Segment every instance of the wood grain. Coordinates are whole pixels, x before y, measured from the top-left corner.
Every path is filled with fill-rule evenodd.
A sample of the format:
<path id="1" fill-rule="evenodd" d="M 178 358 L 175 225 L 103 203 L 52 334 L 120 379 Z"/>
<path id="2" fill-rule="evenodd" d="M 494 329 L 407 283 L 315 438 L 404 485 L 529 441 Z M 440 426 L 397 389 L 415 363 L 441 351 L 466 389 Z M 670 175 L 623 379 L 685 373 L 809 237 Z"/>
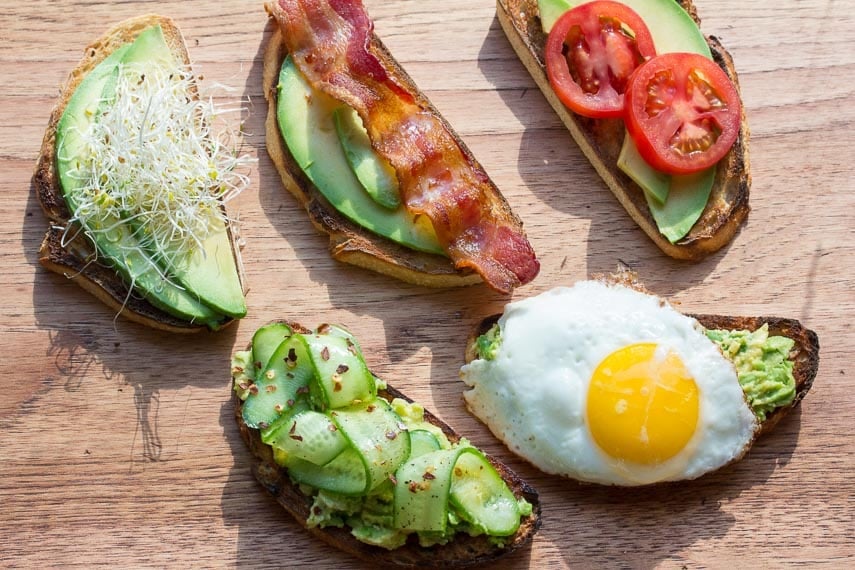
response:
<path id="1" fill-rule="evenodd" d="M 512 567 L 763 567 L 791 565 L 850 567 L 855 563 L 855 468 L 853 370 L 855 302 L 855 155 L 852 151 L 855 24 L 848 0 L 754 1 L 698 0 L 705 31 L 720 37 L 736 60 L 751 128 L 752 214 L 731 246 L 694 266 L 664 257 L 629 219 L 584 159 L 512 52 L 495 19 L 492 0 L 365 0 L 380 36 L 476 154 L 523 220 L 542 263 L 541 276 L 514 296 L 528 296 L 626 263 L 637 270 L 650 289 L 681 304 L 687 311 L 796 317 L 818 332 L 822 346 L 820 372 L 807 399 L 737 465 L 693 482 L 638 492 L 588 487 L 545 475 L 513 458 L 463 407 L 457 374 L 468 329 L 484 316 L 499 311 L 507 300 L 480 287 L 449 291 L 420 289 L 334 262 L 292 198 L 283 192 L 264 150 L 260 55 L 269 33 L 260 2 L 98 2 L 41 0 L 0 4 L 0 159 L 2 167 L 0 258 L 0 351 L 8 356 L 0 376 L 0 524 L 0 565 L 11 567 L 89 566 L 150 567 L 359 567 L 350 559 L 309 538 L 264 494 L 249 474 L 248 457 L 231 417 L 227 371 L 231 350 L 245 344 L 256 326 L 275 317 L 311 325 L 325 321 L 343 322 L 358 335 L 373 369 L 526 476 L 543 496 L 544 524 L 532 547 L 509 560 Z M 203 86 L 220 82 L 237 88 L 226 100 L 246 99 L 247 151 L 259 157 L 251 188 L 230 205 L 241 220 L 249 287 L 249 317 L 224 333 L 176 338 L 122 321 L 67 279 L 42 270 L 35 255 L 47 224 L 35 200 L 29 181 L 57 89 L 88 43 L 115 22 L 151 10 L 173 17 L 183 30 Z"/>

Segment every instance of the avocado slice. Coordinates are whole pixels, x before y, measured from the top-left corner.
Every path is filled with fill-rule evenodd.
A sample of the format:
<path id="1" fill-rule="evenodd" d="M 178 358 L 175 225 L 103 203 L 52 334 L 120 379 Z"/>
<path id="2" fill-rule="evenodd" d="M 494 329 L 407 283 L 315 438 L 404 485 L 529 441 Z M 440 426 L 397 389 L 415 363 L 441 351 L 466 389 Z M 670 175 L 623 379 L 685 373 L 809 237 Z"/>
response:
<path id="1" fill-rule="evenodd" d="M 277 111 L 277 119 L 282 137 L 292 156 L 308 178 L 337 211 L 354 223 L 374 233 L 410 248 L 435 254 L 446 255 L 428 219 L 424 216 L 413 216 L 403 206 L 391 211 L 381 206 L 370 197 L 352 170 L 339 141 L 332 115 L 341 103 L 310 86 L 296 67 L 291 58 L 287 57 L 283 63 L 279 77 Z"/>
<path id="2" fill-rule="evenodd" d="M 209 307 L 230 317 L 241 318 L 246 315 L 245 300 L 237 266 L 232 250 L 231 237 L 224 221 L 218 215 L 209 217 L 210 230 L 208 236 L 195 251 L 181 256 L 178 244 L 169 244 L 161 251 L 150 251 L 151 256 L 160 261 L 161 268 L 169 273 L 170 277 Z M 160 26 L 154 26 L 141 33 L 123 58 L 122 64 L 137 63 L 174 65 L 175 57 L 165 40 Z M 173 260 L 168 267 L 163 259 Z M 140 229 L 132 222 L 135 228 Z"/>
<path id="3" fill-rule="evenodd" d="M 383 207 L 393 210 L 401 205 L 396 174 L 388 162 L 376 154 L 371 146 L 370 140 L 361 119 L 355 110 L 343 104 L 334 111 L 334 120 L 338 136 L 347 159 L 355 175 L 371 198 Z"/>
<path id="4" fill-rule="evenodd" d="M 648 206 L 660 232 L 673 243 L 685 236 L 703 213 L 715 179 L 716 167 L 712 167 L 702 172 L 689 175 L 669 175 L 652 168 L 641 156 L 629 134 L 625 133 L 623 144 L 617 163 L 619 168 L 643 189 Z M 657 53 L 680 52 L 694 52 L 712 58 L 709 46 L 694 21 L 675 0 L 619 0 L 640 15 L 652 35 Z M 548 32 L 562 13 L 581 3 L 565 0 L 537 0 L 544 31 Z M 674 200 L 668 198 L 672 195 L 676 195 Z"/>
<path id="5" fill-rule="evenodd" d="M 171 277 L 164 278 L 163 272 L 135 236 L 133 227 L 117 216 L 104 213 L 89 221 L 96 248 L 102 257 L 114 267 L 126 283 L 140 292 L 149 302 L 168 313 L 187 321 L 203 323 L 215 330 L 225 316 L 198 300 L 196 296 L 175 283 Z M 84 186 L 80 171 L 84 158 L 91 151 L 84 137 L 90 124 L 98 118 L 114 92 L 121 64 L 137 42 L 121 46 L 91 71 L 73 93 L 57 126 L 56 146 L 57 170 L 64 199 L 72 213 L 79 210 Z M 136 40 L 146 45 L 155 33 L 163 43 L 162 32 L 158 26 L 156 32 L 144 31 Z"/>

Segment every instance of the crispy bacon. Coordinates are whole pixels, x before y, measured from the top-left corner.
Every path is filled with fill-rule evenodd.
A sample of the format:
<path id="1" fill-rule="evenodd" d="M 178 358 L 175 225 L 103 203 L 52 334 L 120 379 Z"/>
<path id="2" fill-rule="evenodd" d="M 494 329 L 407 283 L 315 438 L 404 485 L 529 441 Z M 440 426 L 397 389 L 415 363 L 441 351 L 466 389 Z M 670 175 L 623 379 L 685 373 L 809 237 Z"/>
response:
<path id="1" fill-rule="evenodd" d="M 484 171 L 459 144 L 441 119 L 408 88 L 408 80 L 399 81 L 372 48 L 373 25 L 360 0 L 279 0 L 267 8 L 279 24 L 287 48 L 297 66 L 312 86 L 354 108 L 362 118 L 376 153 L 387 159 L 396 172 L 403 201 L 411 213 L 428 215 L 439 239 L 457 268 L 472 268 L 494 289 L 508 294 L 516 286 L 531 281 L 539 272 L 539 264 L 517 218 L 513 215 Z"/>

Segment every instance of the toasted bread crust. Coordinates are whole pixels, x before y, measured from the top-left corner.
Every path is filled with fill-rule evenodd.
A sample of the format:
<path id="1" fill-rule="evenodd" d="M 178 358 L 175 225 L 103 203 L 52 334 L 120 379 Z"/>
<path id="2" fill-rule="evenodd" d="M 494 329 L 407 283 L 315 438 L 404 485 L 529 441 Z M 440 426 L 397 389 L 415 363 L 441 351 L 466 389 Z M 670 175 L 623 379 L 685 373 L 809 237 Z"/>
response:
<path id="1" fill-rule="evenodd" d="M 512 46 L 544 95 L 596 170 L 622 205 L 641 228 L 667 255 L 678 259 L 698 261 L 721 248 L 731 240 L 749 212 L 750 167 L 748 153 L 749 130 L 743 109 L 739 136 L 728 154 L 719 162 L 713 187 L 705 210 L 688 235 L 673 244 L 660 233 L 646 203 L 642 189 L 616 166 L 625 134 L 624 122 L 620 119 L 596 120 L 582 117 L 568 110 L 556 96 L 546 75 L 543 51 L 547 36 L 542 30 L 536 0 L 497 0 L 497 17 Z M 715 37 L 706 37 L 714 59 L 739 89 L 738 78 L 729 54 Z M 699 25 L 697 12 L 691 0 L 679 0 L 680 4 Z"/>
<path id="2" fill-rule="evenodd" d="M 280 30 L 277 26 L 264 54 L 263 86 L 265 97 L 269 104 L 266 125 L 266 142 L 268 152 L 277 169 L 286 188 L 306 210 L 312 223 L 317 230 L 330 236 L 330 254 L 334 259 L 362 267 L 412 283 L 429 287 L 450 287 L 472 285 L 482 281 L 479 275 L 471 270 L 456 270 L 450 259 L 442 256 L 412 250 L 372 233 L 344 218 L 325 198 L 304 174 L 291 155 L 280 134 L 276 110 L 278 93 L 276 87 L 280 70 L 287 53 Z M 372 35 L 369 49 L 382 60 L 397 82 L 415 94 L 418 101 L 441 119 L 464 153 L 475 165 L 479 164 L 464 143 L 419 90 L 376 35 Z M 512 217 L 510 207 L 500 195 L 502 208 Z"/>
<path id="3" fill-rule="evenodd" d="M 73 94 L 86 75 L 118 48 L 134 41 L 141 32 L 155 25 L 161 26 L 165 40 L 172 51 L 189 67 L 190 61 L 181 31 L 171 19 L 158 15 L 150 14 L 126 20 L 118 24 L 97 40 L 85 48 L 83 59 L 70 73 L 61 90 L 60 98 L 51 113 L 32 181 L 38 199 L 47 218 L 54 224 L 65 227 L 72 216 L 65 202 L 57 171 L 56 156 L 56 142 L 57 126 Z M 39 250 L 39 261 L 46 268 L 69 278 L 129 320 L 163 331 L 189 333 L 207 330 L 206 326 L 178 319 L 153 305 L 140 296 L 130 294 L 127 286 L 114 270 L 99 263 L 94 245 L 82 232 L 71 243 L 63 244 L 63 230 L 51 226 Z M 233 239 L 232 228 L 227 225 L 234 253 L 240 267 L 238 250 Z M 227 319 L 221 326 L 231 323 L 235 319 Z"/>
<path id="4" fill-rule="evenodd" d="M 491 561 L 515 551 L 529 543 L 541 524 L 541 508 L 537 492 L 509 468 L 494 458 L 487 456 L 516 497 L 522 497 L 532 504 L 532 514 L 521 521 L 520 527 L 503 548 L 492 546 L 484 536 L 472 537 L 465 535 L 459 536 L 447 545 L 424 548 L 412 541 L 397 549 L 389 550 L 367 544 L 356 539 L 347 528 L 320 528 L 307 526 L 312 499 L 300 492 L 298 486 L 291 481 L 285 469 L 280 467 L 274 462 L 271 447 L 261 441 L 259 430 L 247 426 L 243 420 L 242 409 L 243 401 L 233 393 L 235 407 L 235 418 L 242 437 L 252 453 L 253 459 L 252 471 L 259 482 L 276 500 L 288 512 L 311 533 L 331 545 L 366 561 L 386 566 L 413 567 L 462 567 Z M 441 429 L 452 443 L 461 439 L 450 427 L 425 409 L 425 420 Z M 390 386 L 377 394 L 389 401 L 399 397 L 411 403 L 413 401 L 394 388 Z M 295 323 L 287 322 L 294 332 L 311 332 Z"/>

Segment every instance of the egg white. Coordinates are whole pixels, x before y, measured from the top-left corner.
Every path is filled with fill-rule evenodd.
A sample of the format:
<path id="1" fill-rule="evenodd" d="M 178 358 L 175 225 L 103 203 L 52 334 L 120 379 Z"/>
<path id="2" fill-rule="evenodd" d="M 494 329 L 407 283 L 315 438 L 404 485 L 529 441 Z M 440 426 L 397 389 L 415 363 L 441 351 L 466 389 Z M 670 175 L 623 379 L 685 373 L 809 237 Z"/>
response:
<path id="1" fill-rule="evenodd" d="M 759 426 L 738 382 L 734 366 L 705 335 L 701 326 L 693 319 L 681 314 L 660 298 L 625 287 L 586 280 L 570 288 L 563 287 L 508 305 L 499 321 L 502 343 L 494 360 L 475 360 L 461 368 L 461 379 L 472 388 L 463 394 L 467 407 L 516 453 L 546 472 L 595 483 L 629 486 L 695 478 L 737 459 L 747 450 Z M 593 372 L 604 358 L 616 350 L 632 344 L 654 342 L 664 351 L 675 351 L 698 386 L 699 412 L 697 427 L 690 441 L 677 455 L 659 465 L 644 465 L 614 459 L 599 448 L 588 429 L 585 412 L 588 389 Z"/>

